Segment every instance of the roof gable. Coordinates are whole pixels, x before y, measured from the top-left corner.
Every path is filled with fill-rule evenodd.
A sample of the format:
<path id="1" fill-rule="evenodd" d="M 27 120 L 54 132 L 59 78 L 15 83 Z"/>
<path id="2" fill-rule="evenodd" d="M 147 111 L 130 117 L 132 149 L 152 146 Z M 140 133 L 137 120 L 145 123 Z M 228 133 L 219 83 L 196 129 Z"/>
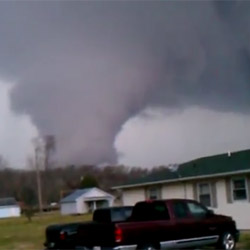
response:
<path id="1" fill-rule="evenodd" d="M 191 176 L 196 176 L 216 174 L 223 173 L 233 172 L 241 170 L 249 170 L 250 172 L 250 150 L 243 150 L 245 151 L 241 151 L 228 154 L 223 154 L 212 156 L 200 158 L 180 165 L 181 166 L 180 170 L 181 174 L 186 177 Z"/>
<path id="2" fill-rule="evenodd" d="M 92 189 L 87 193 L 83 196 L 86 198 L 99 197 L 111 197 L 113 196 L 108 193 L 98 188 L 94 188 Z"/>
<path id="3" fill-rule="evenodd" d="M 73 192 L 67 196 L 60 200 L 62 201 L 59 202 L 64 203 L 71 202 L 75 202 L 76 200 L 76 199 L 90 191 L 93 188 L 87 188 L 83 189 L 78 189 Z"/>
<path id="4" fill-rule="evenodd" d="M 78 189 L 74 191 L 74 192 L 67 196 L 62 199 L 61 202 L 62 203 L 76 202 L 77 199 L 83 196 L 85 198 L 99 197 L 97 198 L 106 197 L 111 197 L 113 196 L 109 194 L 98 188 L 87 188 L 85 189 Z"/>

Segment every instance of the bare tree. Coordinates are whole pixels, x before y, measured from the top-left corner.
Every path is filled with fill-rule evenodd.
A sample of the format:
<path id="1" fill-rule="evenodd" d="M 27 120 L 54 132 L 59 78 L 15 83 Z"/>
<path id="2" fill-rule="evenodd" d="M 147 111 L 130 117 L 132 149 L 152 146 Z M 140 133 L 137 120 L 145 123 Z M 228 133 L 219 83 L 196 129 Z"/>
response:
<path id="1" fill-rule="evenodd" d="M 37 137 L 33 139 L 34 150 L 35 156 L 35 167 L 36 171 L 37 187 L 38 197 L 39 207 L 39 211 L 42 212 L 43 210 L 42 195 L 41 178 L 40 172 L 41 166 L 41 158 L 43 158 L 43 142 L 41 139 L 41 137 Z"/>
<path id="2" fill-rule="evenodd" d="M 37 183 L 39 207 L 41 213 L 43 209 L 43 200 L 46 204 L 47 203 L 47 199 L 50 193 L 51 192 L 47 189 L 50 177 L 49 171 L 48 171 L 51 167 L 51 156 L 52 154 L 55 150 L 55 137 L 52 135 L 48 135 L 44 136 L 39 136 L 33 139 L 34 148 L 35 154 L 35 164 Z"/>
<path id="3" fill-rule="evenodd" d="M 45 171 L 49 169 L 50 167 L 50 158 L 51 154 L 55 151 L 56 145 L 55 136 L 51 135 L 47 135 L 43 137 L 44 145 L 44 165 Z"/>

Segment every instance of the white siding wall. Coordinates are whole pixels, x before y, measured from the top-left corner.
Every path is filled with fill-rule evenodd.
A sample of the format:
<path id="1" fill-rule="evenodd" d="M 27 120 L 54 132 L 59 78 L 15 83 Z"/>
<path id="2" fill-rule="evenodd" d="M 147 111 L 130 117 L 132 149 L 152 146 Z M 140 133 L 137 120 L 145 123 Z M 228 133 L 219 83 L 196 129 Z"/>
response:
<path id="1" fill-rule="evenodd" d="M 250 203 L 247 201 L 239 201 L 231 203 L 227 203 L 226 189 L 225 180 L 221 180 L 216 183 L 217 190 L 218 208 L 213 210 L 217 213 L 232 216 L 235 221 L 236 219 L 237 227 L 240 229 L 250 229 L 250 218 L 249 214 L 250 210 Z"/>
<path id="2" fill-rule="evenodd" d="M 186 183 L 186 198 L 189 199 L 194 199 L 194 195 L 193 184 L 191 183 Z"/>
<path id="3" fill-rule="evenodd" d="M 75 214 L 79 213 L 77 211 L 77 207 L 75 202 L 71 202 L 73 203 L 62 203 L 61 206 L 61 214 L 64 215 Z"/>
<path id="4" fill-rule="evenodd" d="M 184 184 L 173 184 L 163 185 L 161 188 L 161 193 L 162 199 L 181 198 L 186 198 L 193 199 L 194 195 L 193 194 L 193 188 L 192 184 L 188 183 L 186 183 L 184 187 Z M 146 187 L 142 187 L 144 188 L 140 188 L 123 190 L 123 195 L 122 197 L 124 206 L 125 205 L 133 205 L 137 202 L 140 201 L 145 200 Z"/>
<path id="5" fill-rule="evenodd" d="M 88 207 L 84 200 L 84 197 L 83 196 L 78 198 L 76 203 L 77 205 L 76 204 L 77 213 L 79 214 L 83 214 L 88 212 Z"/>
<path id="6" fill-rule="evenodd" d="M 162 188 L 162 199 L 166 199 L 179 198 L 185 198 L 185 186 L 182 184 L 170 184 L 168 185 L 163 185 Z"/>
<path id="7" fill-rule="evenodd" d="M 7 206 L 5 207 L 0 207 L 0 218 L 18 217 L 20 216 L 21 212 L 21 211 L 20 207 L 14 206 Z"/>
<path id="8" fill-rule="evenodd" d="M 11 217 L 19 217 L 21 215 L 21 211 L 20 207 L 12 207 L 10 213 Z"/>
<path id="9" fill-rule="evenodd" d="M 142 201 L 145 200 L 145 192 L 144 188 L 131 189 L 125 190 L 124 189 L 122 197 L 123 205 L 135 205 L 138 201 Z"/>

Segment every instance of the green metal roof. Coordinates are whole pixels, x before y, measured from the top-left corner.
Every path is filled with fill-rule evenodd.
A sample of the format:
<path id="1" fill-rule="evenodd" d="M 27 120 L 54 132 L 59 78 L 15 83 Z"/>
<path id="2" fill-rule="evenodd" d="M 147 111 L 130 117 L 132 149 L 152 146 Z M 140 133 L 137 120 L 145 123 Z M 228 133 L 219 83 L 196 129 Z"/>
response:
<path id="1" fill-rule="evenodd" d="M 118 187 L 113 188 L 125 188 L 131 186 L 135 186 L 144 185 L 155 182 L 159 182 L 176 181 L 183 180 L 191 178 L 198 178 L 206 176 L 221 175 L 225 174 L 225 175 L 236 172 L 249 171 L 250 173 L 250 149 L 245 151 L 234 152 L 230 153 L 230 157 L 227 153 L 213 156 L 205 157 L 193 160 L 186 163 L 180 164 L 177 171 L 170 171 L 169 168 L 138 179 L 132 180 Z"/>

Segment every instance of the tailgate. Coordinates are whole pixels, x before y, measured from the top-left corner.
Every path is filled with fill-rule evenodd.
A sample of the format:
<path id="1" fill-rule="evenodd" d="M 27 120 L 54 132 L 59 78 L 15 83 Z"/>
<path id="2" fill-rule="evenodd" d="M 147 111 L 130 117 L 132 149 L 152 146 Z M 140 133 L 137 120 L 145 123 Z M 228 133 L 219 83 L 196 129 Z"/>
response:
<path id="1" fill-rule="evenodd" d="M 110 246 L 114 245 L 114 223 L 106 223 L 94 222 L 94 223 L 87 225 L 81 225 L 79 226 L 76 238 L 77 245 L 80 246 L 92 247 L 93 246 Z"/>
<path id="2" fill-rule="evenodd" d="M 67 223 L 69 224 L 53 225 L 47 227 L 45 232 L 46 236 L 46 239 L 45 246 L 52 249 L 61 246 L 59 247 L 65 246 L 66 248 L 71 247 L 75 240 L 76 234 L 77 234 L 78 226 L 84 223 Z M 64 237 L 62 240 L 61 237 L 61 233 L 64 233 Z"/>
<path id="3" fill-rule="evenodd" d="M 59 225 L 51 225 L 53 226 L 49 226 L 47 227 L 45 232 L 46 236 L 46 240 L 47 244 L 49 242 L 55 242 L 59 240 L 60 231 L 61 231 L 63 227 Z"/>

